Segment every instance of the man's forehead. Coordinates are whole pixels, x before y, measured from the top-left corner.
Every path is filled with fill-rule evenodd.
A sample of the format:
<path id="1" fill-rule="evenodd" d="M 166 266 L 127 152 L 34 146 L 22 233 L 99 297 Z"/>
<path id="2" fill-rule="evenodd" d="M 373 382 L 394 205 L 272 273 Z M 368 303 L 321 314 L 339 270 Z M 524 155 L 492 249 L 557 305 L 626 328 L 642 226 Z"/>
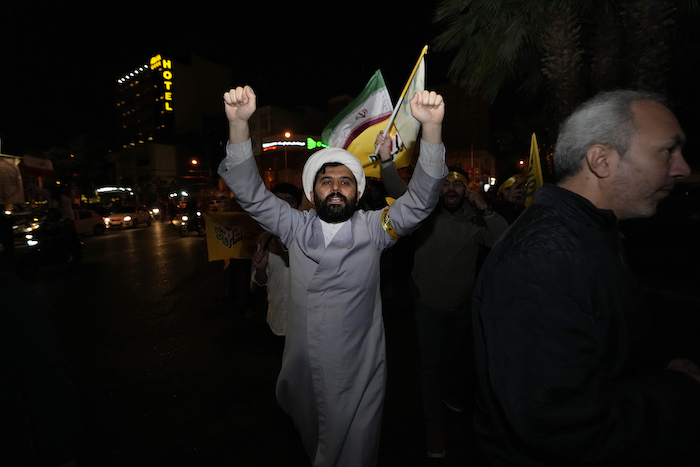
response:
<path id="1" fill-rule="evenodd" d="M 685 135 L 676 117 L 670 109 L 659 102 L 645 100 L 643 101 L 637 101 L 632 104 L 635 125 L 640 132 L 657 134 L 660 137 L 665 137 L 675 141 L 682 146 L 685 142 Z"/>
<path id="2" fill-rule="evenodd" d="M 453 172 L 449 172 L 445 178 L 446 183 L 447 182 L 451 182 L 458 181 L 467 186 L 468 184 L 466 177 L 458 172 L 452 171 Z"/>
<path id="3" fill-rule="evenodd" d="M 324 180 L 331 179 L 347 179 L 353 183 L 357 183 L 357 182 L 353 173 L 347 166 L 343 165 L 336 166 L 327 166 L 323 171 L 318 173 L 316 179 L 316 183 L 319 183 Z"/>

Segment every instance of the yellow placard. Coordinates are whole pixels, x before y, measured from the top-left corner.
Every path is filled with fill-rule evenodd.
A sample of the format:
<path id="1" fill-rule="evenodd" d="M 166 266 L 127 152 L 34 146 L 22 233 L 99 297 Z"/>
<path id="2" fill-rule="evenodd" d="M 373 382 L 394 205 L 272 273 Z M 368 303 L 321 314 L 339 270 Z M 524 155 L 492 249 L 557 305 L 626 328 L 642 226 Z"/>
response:
<path id="1" fill-rule="evenodd" d="M 206 226 L 206 238 L 209 261 L 232 259 L 250 259 L 255 251 L 257 239 L 264 229 L 245 212 L 214 212 L 204 214 Z"/>

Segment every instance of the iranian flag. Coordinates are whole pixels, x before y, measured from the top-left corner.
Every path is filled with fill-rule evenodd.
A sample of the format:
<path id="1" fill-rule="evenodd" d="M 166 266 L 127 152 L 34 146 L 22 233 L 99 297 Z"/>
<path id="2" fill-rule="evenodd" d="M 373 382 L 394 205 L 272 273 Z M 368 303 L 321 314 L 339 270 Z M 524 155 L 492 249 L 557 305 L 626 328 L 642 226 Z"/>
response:
<path id="1" fill-rule="evenodd" d="M 328 146 L 346 149 L 355 138 L 368 128 L 374 125 L 386 120 L 392 115 L 393 107 L 387 88 L 380 70 L 377 70 L 360 95 L 328 124 L 322 133 L 322 142 Z"/>
<path id="2" fill-rule="evenodd" d="M 425 60 L 424 55 L 428 48 L 425 48 L 411 75 L 411 76 L 402 93 L 392 115 L 375 124 L 368 127 L 349 144 L 347 150 L 356 156 L 363 165 L 365 174 L 367 177 L 381 178 L 381 168 L 378 162 L 379 157 L 375 152 L 375 143 L 378 133 L 382 131 L 391 138 L 390 152 L 398 169 L 410 165 L 420 128 L 420 123 L 413 117 L 410 107 L 410 101 L 414 94 L 425 89 Z"/>

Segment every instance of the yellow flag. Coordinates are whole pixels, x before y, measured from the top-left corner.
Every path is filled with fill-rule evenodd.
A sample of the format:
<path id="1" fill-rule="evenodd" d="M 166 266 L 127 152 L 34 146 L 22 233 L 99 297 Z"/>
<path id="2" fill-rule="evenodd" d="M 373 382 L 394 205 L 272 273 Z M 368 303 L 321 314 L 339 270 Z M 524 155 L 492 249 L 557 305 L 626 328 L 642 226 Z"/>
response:
<path id="1" fill-rule="evenodd" d="M 208 256 L 209 261 L 233 259 L 250 259 L 255 251 L 257 239 L 263 229 L 245 212 L 213 212 L 204 214 L 205 219 Z"/>
<path id="2" fill-rule="evenodd" d="M 381 171 L 378 154 L 374 154 L 376 138 L 380 131 L 385 131 L 390 119 L 394 119 L 391 123 L 389 134 L 391 138 L 391 153 L 397 168 L 401 168 L 410 165 L 421 124 L 412 116 L 410 108 L 410 101 L 414 94 L 425 89 L 425 80 L 426 72 L 424 55 L 428 52 L 425 45 L 402 93 L 392 116 L 367 128 L 348 145 L 347 150 L 357 157 L 363 165 L 367 177 L 381 178 Z"/>
<path id="3" fill-rule="evenodd" d="M 367 177 L 381 178 L 381 169 L 378 160 L 378 154 L 376 160 L 370 160 L 369 156 L 374 153 L 376 138 L 380 131 L 384 131 L 386 127 L 388 118 L 365 129 L 362 133 L 351 142 L 347 150 L 358 158 L 362 164 Z M 392 125 L 389 135 L 391 139 L 391 151 L 394 156 L 394 160 L 397 168 L 401 168 L 410 165 L 415 141 L 408 147 L 400 137 L 394 125 Z"/>
<path id="4" fill-rule="evenodd" d="M 543 185 L 543 178 L 540 160 L 540 156 L 535 133 L 533 133 L 531 138 L 530 155 L 529 167 L 527 177 L 527 189 L 524 206 L 529 206 L 534 199 L 537 189 Z"/>

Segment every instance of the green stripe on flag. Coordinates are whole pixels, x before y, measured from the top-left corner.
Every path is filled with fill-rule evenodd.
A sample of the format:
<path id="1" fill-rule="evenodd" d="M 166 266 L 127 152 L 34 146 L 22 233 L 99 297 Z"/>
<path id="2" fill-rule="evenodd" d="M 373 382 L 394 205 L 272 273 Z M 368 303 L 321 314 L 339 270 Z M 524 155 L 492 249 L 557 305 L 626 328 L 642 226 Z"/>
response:
<path id="1" fill-rule="evenodd" d="M 358 134 L 357 130 L 369 122 L 384 114 L 391 115 L 393 108 L 381 71 L 377 70 L 371 78 L 360 95 L 336 116 L 326 127 L 322 133 L 322 142 L 330 146 L 343 147 L 349 144 L 348 138 L 354 134 Z"/>

